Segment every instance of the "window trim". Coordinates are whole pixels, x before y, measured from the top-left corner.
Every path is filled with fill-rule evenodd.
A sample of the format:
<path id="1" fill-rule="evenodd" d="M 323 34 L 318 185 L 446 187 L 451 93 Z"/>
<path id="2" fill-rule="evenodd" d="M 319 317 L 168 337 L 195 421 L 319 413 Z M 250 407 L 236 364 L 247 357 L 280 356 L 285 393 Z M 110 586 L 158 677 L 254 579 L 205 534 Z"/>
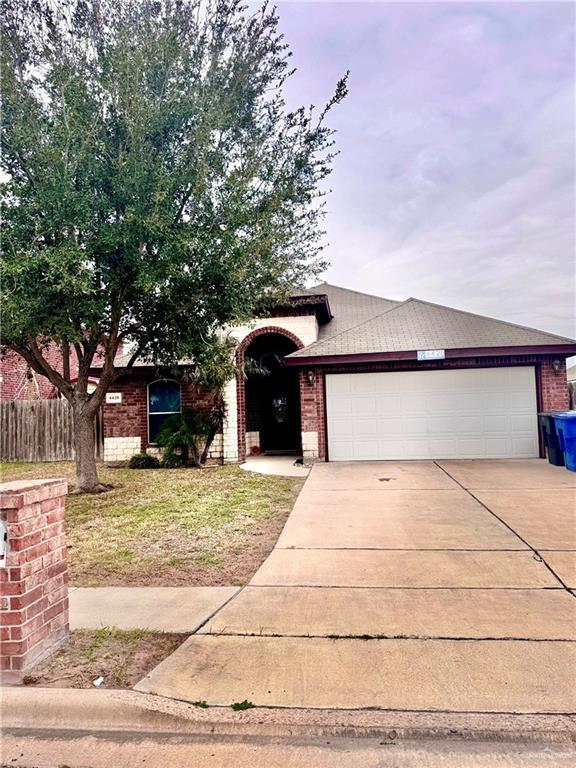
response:
<path id="1" fill-rule="evenodd" d="M 171 415 L 179 413 L 182 413 L 182 383 L 174 379 L 160 378 L 147 383 L 146 391 L 147 397 L 146 396 L 147 404 L 147 444 L 150 446 L 155 446 L 158 444 L 150 441 L 150 387 L 155 384 L 160 383 L 168 383 L 170 382 L 178 385 L 180 397 L 180 409 L 176 411 L 153 412 L 152 415 Z"/>

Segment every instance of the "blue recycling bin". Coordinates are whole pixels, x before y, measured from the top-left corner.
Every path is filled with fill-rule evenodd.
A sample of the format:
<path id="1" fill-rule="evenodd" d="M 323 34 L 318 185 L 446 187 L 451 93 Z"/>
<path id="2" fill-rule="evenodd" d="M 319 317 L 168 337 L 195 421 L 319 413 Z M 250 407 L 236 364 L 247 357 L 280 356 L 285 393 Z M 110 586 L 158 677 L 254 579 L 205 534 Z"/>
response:
<path id="1" fill-rule="evenodd" d="M 569 411 L 571 412 L 555 413 L 553 416 L 561 447 L 564 455 L 565 465 L 570 471 L 576 472 L 576 411 Z"/>

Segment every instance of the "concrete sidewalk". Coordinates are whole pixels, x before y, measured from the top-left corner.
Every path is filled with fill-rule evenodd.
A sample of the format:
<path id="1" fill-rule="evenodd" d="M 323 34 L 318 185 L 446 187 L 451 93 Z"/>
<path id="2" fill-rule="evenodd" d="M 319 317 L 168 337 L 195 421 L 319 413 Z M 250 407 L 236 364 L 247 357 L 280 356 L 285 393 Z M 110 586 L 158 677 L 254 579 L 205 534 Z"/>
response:
<path id="1" fill-rule="evenodd" d="M 264 707 L 370 708 L 467 712 L 566 713 L 576 710 L 576 599 L 568 588 L 573 582 L 574 545 L 570 525 L 576 499 L 576 475 L 538 460 L 519 461 L 385 462 L 315 465 L 275 548 L 248 586 L 210 619 L 203 628 L 138 684 L 137 690 L 190 701 L 204 699 L 210 704 L 225 705 L 246 699 Z"/>
<path id="2" fill-rule="evenodd" d="M 70 609 L 70 629 L 96 629 L 106 626 L 113 626 L 123 630 L 136 629 L 144 629 L 153 631 L 179 633 L 191 633 L 195 631 L 239 591 L 240 587 L 141 587 L 105 587 L 101 588 L 72 588 L 69 593 Z"/>

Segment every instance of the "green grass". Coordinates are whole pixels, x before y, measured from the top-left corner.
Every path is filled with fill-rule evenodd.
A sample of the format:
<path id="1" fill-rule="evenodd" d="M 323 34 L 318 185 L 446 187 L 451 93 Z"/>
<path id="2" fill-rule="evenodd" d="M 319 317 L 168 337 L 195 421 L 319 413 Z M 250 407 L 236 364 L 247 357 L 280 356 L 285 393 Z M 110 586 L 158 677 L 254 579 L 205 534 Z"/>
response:
<path id="1" fill-rule="evenodd" d="M 113 485 L 111 492 L 95 495 L 68 495 L 66 503 L 66 527 L 72 583 L 76 585 L 174 583 L 210 583 L 208 579 L 198 577 L 198 569 L 215 570 L 228 564 L 251 540 L 261 526 L 286 516 L 291 509 L 301 484 L 299 479 L 265 476 L 243 471 L 236 466 L 227 466 L 204 468 L 134 470 L 99 466 L 101 481 Z M 73 488 L 74 466 L 72 462 L 27 464 L 27 463 L 0 464 L 1 480 L 66 477 Z M 238 581 L 245 581 L 246 575 L 242 574 Z"/>
<path id="2" fill-rule="evenodd" d="M 256 707 L 251 701 L 245 699 L 245 700 L 231 704 L 231 708 L 235 711 L 242 711 L 248 709 Z"/>

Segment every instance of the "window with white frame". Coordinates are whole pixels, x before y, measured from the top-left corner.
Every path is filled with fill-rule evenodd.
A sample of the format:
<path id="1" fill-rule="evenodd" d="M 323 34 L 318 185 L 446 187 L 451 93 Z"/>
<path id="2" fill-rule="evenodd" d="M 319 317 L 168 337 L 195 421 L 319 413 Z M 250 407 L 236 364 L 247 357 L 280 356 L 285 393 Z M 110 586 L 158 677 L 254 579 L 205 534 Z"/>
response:
<path id="1" fill-rule="evenodd" d="M 181 388 L 178 382 L 170 380 L 159 380 L 148 384 L 148 429 L 149 443 L 154 444 L 158 434 L 163 424 L 169 417 L 181 412 Z"/>

